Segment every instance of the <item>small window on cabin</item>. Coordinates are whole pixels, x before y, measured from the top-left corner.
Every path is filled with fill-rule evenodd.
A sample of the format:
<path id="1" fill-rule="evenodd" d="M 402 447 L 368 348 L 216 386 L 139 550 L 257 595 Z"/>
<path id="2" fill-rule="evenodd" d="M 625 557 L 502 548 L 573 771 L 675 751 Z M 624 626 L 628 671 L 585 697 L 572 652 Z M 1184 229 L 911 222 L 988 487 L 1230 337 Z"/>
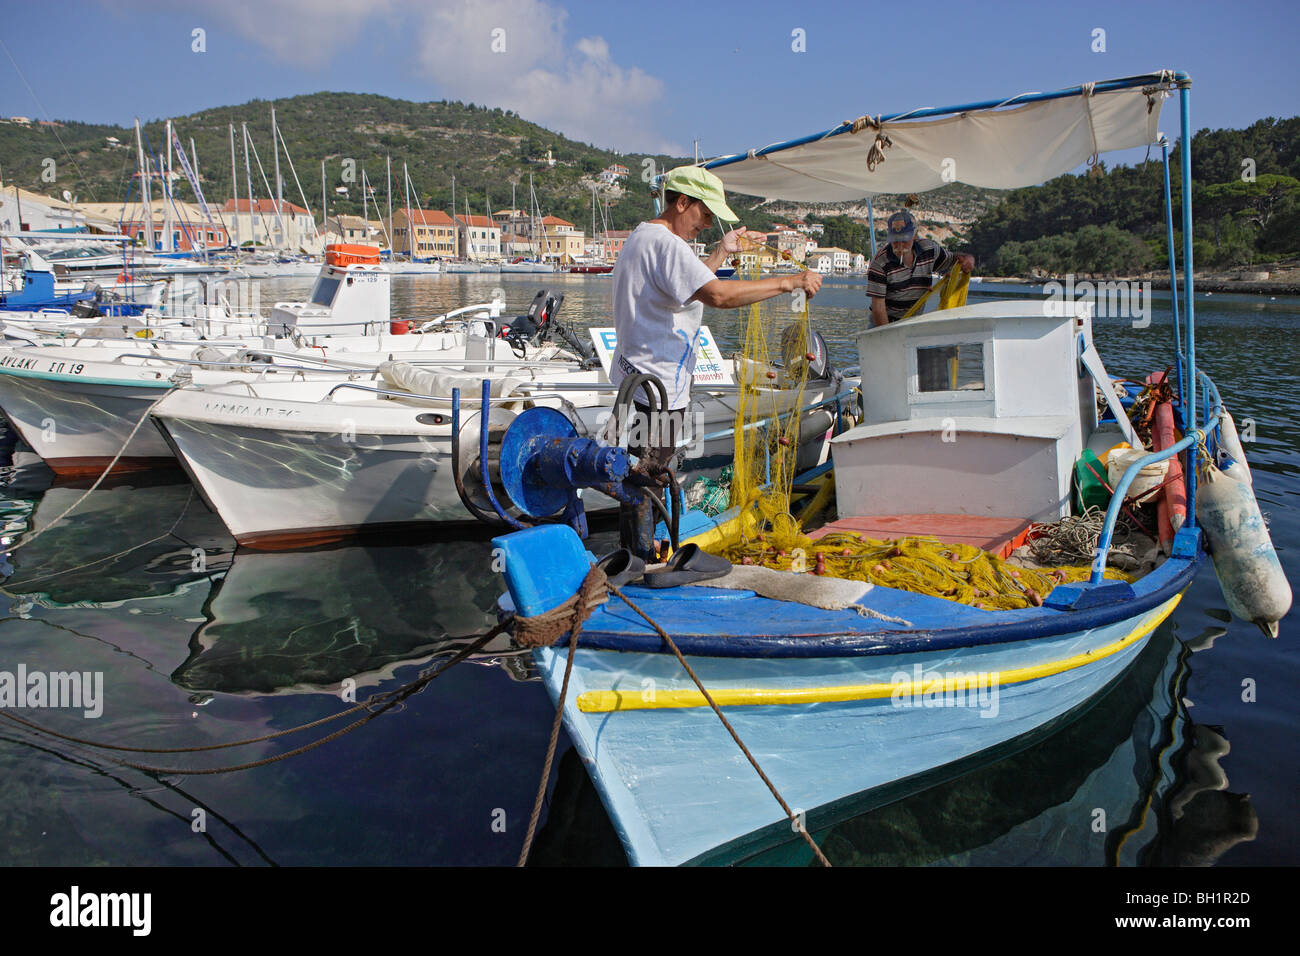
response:
<path id="1" fill-rule="evenodd" d="M 982 343 L 963 343 L 956 345 L 918 347 L 916 351 L 917 382 L 918 393 L 985 390 L 984 352 Z"/>
<path id="2" fill-rule="evenodd" d="M 336 296 L 340 284 L 337 278 L 319 278 L 314 286 L 310 300 L 312 304 L 326 308 L 331 307 Z"/>

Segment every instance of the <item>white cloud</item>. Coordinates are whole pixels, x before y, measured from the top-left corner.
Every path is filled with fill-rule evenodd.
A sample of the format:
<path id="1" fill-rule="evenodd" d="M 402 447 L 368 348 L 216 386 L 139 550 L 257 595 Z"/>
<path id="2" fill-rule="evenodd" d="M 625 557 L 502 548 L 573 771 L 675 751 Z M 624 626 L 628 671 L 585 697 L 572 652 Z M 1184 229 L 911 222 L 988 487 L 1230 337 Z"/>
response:
<path id="1" fill-rule="evenodd" d="M 275 0 L 210 0 L 194 4 L 195 26 L 230 29 L 265 49 L 271 57 L 290 65 L 316 71 L 340 66 L 332 60 L 352 44 L 365 25 L 380 17 L 388 30 L 412 35 L 418 69 L 438 85 L 429 95 L 513 110 L 525 118 L 575 139 L 628 152 L 643 151 L 683 155 L 686 150 L 660 133 L 655 111 L 664 96 L 663 81 L 639 68 L 616 64 L 604 37 L 582 36 L 570 45 L 566 41 L 567 10 L 543 0 Z M 177 12 L 176 0 L 101 0 L 105 7 L 136 18 L 146 10 Z M 337 86 L 364 85 L 388 66 L 353 61 Z"/>
<path id="2" fill-rule="evenodd" d="M 565 44 L 566 11 L 542 0 L 482 0 L 471 5 L 438 8 L 427 13 L 418 42 L 421 67 L 452 98 L 514 110 L 526 119 L 558 131 L 571 138 L 626 151 L 642 150 L 682 154 L 681 147 L 655 132 L 654 108 L 663 96 L 663 82 L 637 67 L 625 68 L 614 62 L 607 42 L 600 36 L 581 37 L 570 50 Z"/>
<path id="3" fill-rule="evenodd" d="M 150 11 L 175 15 L 192 6 L 193 26 L 211 33 L 216 28 L 228 28 L 263 47 L 274 57 L 293 66 L 319 70 L 328 67 L 334 54 L 349 44 L 366 21 L 387 13 L 406 0 L 365 0 L 364 4 L 351 0 L 207 0 L 195 3 L 178 3 L 174 0 L 99 0 L 104 7 L 122 16 L 139 17 Z M 206 40 L 211 50 L 214 38 L 209 36 Z M 191 39 L 187 34 L 182 41 L 188 45 Z"/>

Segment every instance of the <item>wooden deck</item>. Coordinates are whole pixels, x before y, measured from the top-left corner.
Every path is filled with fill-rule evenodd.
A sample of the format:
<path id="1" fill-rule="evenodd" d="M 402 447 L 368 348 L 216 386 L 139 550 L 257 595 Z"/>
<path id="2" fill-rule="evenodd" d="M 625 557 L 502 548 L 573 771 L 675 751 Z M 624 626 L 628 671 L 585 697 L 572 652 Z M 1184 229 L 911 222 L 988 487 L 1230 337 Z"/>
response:
<path id="1" fill-rule="evenodd" d="M 946 543 L 970 544 L 1004 558 L 1025 542 L 1030 522 L 1023 518 L 941 514 L 908 514 L 904 515 L 860 516 L 842 518 L 824 526 L 808 536 L 814 540 L 830 533 L 853 532 L 872 539 L 885 540 L 924 535 L 933 536 Z"/>

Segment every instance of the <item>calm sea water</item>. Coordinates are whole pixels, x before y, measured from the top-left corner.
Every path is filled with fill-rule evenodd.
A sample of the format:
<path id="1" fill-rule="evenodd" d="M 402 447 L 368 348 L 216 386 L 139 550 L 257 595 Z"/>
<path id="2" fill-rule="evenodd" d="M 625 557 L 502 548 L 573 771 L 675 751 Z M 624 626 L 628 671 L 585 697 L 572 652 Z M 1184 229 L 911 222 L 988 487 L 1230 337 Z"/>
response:
<path id="1" fill-rule="evenodd" d="M 0 609 L 0 671 L 89 671 L 103 674 L 103 714 L 93 720 L 76 711 L 12 711 L 69 735 L 130 746 L 168 748 L 256 737 L 336 713 L 345 680 L 355 682 L 357 698 L 398 687 L 447 653 L 449 639 L 485 629 L 500 586 L 483 539 L 268 554 L 242 552 L 179 475 L 163 473 L 97 490 L 69 517 L 8 559 Z M 1092 709 L 905 799 L 874 809 L 817 837 L 836 864 L 1297 864 L 1300 856 L 1295 807 L 1299 670 L 1294 611 L 1275 642 L 1230 617 L 1208 563 L 1170 620 L 1154 635 L 1138 662 Z M 508 864 L 518 856 L 554 710 L 522 658 L 499 658 L 456 666 L 399 708 L 316 750 L 256 769 L 217 775 L 156 774 L 124 767 L 99 751 L 0 722 L 0 862 L 22 865 Z M 1253 419 L 1256 439 L 1248 448 L 1258 496 L 1288 576 L 1300 584 L 1300 299 L 1197 296 L 1198 356 L 1240 424 Z M 545 863 L 622 863 L 622 852 L 585 773 L 564 741 L 533 860 Z M 429 316 L 505 289 L 511 309 L 523 312 L 543 276 L 402 277 L 394 281 L 394 315 Z M 9 537 L 48 526 L 83 492 L 52 485 L 48 469 L 20 451 L 0 486 L 0 513 Z M 1149 329 L 1099 319 L 1095 337 L 1112 373 L 1138 375 L 1168 365 L 1172 334 L 1165 300 Z M 840 365 L 857 364 L 851 337 L 866 321 L 861 281 L 835 280 L 813 302 L 813 314 Z M 203 768 L 257 761 L 305 743 L 323 730 L 205 755 L 116 754 L 117 758 L 164 768 Z M 582 326 L 611 324 L 608 278 L 544 277 L 567 294 L 562 317 Z M 262 300 L 298 298 L 311 280 L 268 282 Z M 737 316 L 711 312 L 706 319 L 724 345 L 736 342 Z M 801 846 L 775 847 L 753 863 L 805 864 Z"/>

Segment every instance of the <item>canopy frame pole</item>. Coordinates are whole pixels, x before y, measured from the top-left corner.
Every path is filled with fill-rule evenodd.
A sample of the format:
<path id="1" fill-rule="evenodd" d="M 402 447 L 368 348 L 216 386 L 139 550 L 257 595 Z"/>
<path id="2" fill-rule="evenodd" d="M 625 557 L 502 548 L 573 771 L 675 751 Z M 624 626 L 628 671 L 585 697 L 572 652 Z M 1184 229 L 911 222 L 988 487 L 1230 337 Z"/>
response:
<path id="1" fill-rule="evenodd" d="M 1181 139 L 1181 208 L 1183 235 L 1184 300 L 1186 347 L 1186 380 L 1190 386 L 1183 397 L 1186 411 L 1184 426 L 1189 434 L 1199 427 L 1197 416 L 1194 305 L 1191 168 L 1190 79 L 1179 80 Z M 1196 495 L 1199 442 L 1194 442 L 1189 449 L 1187 479 L 1188 492 L 1186 526 L 1196 527 Z"/>
<path id="2" fill-rule="evenodd" d="M 877 252 L 877 243 L 875 234 L 873 205 L 870 194 L 867 199 L 869 218 L 869 234 L 871 255 L 873 260 Z"/>
<path id="3" fill-rule="evenodd" d="M 1185 377 L 1184 365 L 1185 357 L 1182 346 L 1181 323 L 1179 304 L 1179 288 L 1174 245 L 1174 233 L 1168 151 L 1169 144 L 1167 139 L 1162 138 L 1161 143 L 1162 154 L 1164 195 L 1167 231 L 1167 244 L 1172 301 L 1172 311 L 1177 363 L 1179 394 L 1183 394 Z"/>

